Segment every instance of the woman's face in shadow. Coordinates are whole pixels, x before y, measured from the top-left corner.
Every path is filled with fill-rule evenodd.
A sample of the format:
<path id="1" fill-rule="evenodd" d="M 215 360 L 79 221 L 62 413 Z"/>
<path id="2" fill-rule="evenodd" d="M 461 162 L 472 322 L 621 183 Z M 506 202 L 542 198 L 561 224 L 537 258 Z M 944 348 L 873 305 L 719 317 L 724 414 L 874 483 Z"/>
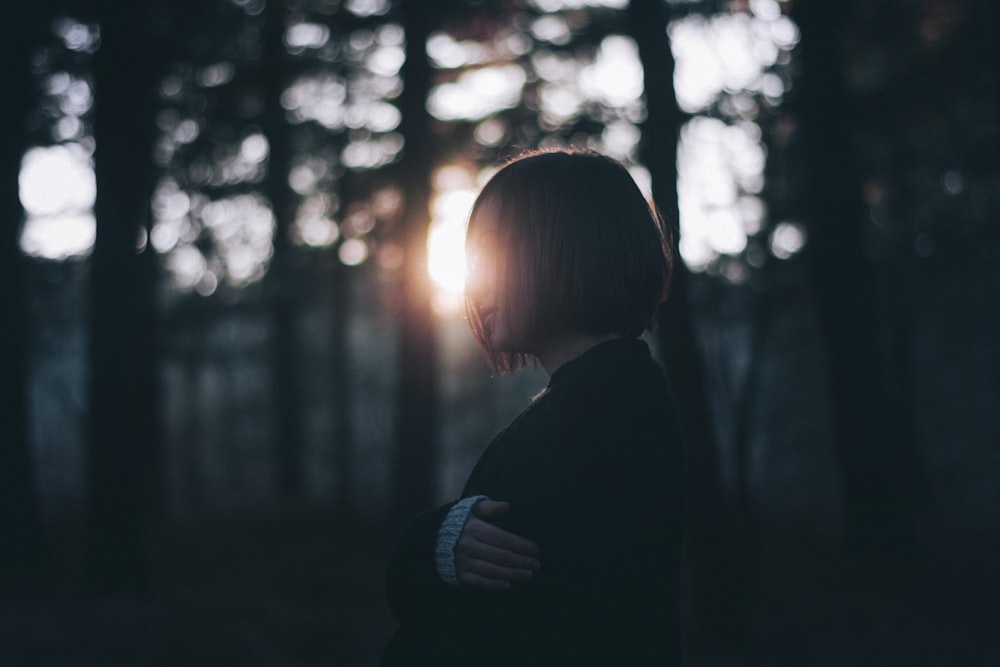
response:
<path id="1" fill-rule="evenodd" d="M 530 353 L 523 333 L 526 328 L 517 308 L 504 300 L 502 285 L 504 278 L 500 260 L 501 246 L 497 227 L 488 216 L 472 229 L 469 247 L 470 252 L 467 277 L 467 289 L 478 309 L 483 329 L 484 337 L 495 351 L 511 353 Z M 517 271 L 519 267 L 511 266 L 506 270 Z"/>

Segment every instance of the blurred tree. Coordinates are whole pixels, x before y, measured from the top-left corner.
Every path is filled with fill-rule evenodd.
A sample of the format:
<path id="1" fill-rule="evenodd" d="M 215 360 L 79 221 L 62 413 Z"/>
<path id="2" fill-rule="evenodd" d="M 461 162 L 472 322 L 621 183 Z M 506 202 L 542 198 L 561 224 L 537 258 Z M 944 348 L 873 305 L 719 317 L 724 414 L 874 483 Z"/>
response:
<path id="1" fill-rule="evenodd" d="M 288 81 L 288 55 L 284 41 L 287 11 L 285 3 L 279 0 L 272 0 L 265 4 L 260 79 L 263 103 L 262 126 L 268 145 L 267 174 L 264 188 L 270 203 L 275 222 L 271 263 L 267 278 L 271 283 L 273 292 L 271 348 L 271 370 L 275 381 L 271 383 L 276 421 L 274 439 L 277 491 L 282 500 L 293 500 L 300 494 L 302 485 L 302 454 L 303 444 L 298 349 L 295 327 L 299 295 L 293 283 L 295 247 L 292 243 L 292 227 L 295 215 L 295 196 L 289 184 L 289 174 L 292 164 L 292 134 L 281 100 Z"/>
<path id="2" fill-rule="evenodd" d="M 95 208 L 97 231 L 92 260 L 91 369 L 89 468 L 89 566 L 94 588 L 107 593 L 142 594 L 148 589 L 151 530 L 161 502 L 159 431 L 157 415 L 155 320 L 154 316 L 156 264 L 152 247 L 146 243 L 154 176 L 151 156 L 154 137 L 156 54 L 154 25 L 159 17 L 150 14 L 147 3 L 120 3 L 105 0 L 95 3 L 102 39 L 93 68 L 97 104 L 95 116 L 97 198 Z"/>
<path id="3" fill-rule="evenodd" d="M 164 264 L 164 320 L 194 335 L 186 340 L 212 362 L 195 375 L 175 373 L 166 400 L 185 415 L 179 419 L 205 424 L 189 430 L 194 437 L 171 442 L 192 470 L 200 468 L 214 499 L 226 503 L 269 497 L 274 486 L 282 497 L 327 492 L 353 474 L 351 413 L 362 397 L 344 360 L 363 368 L 380 365 L 375 343 L 360 353 L 345 349 L 348 322 L 364 322 L 381 313 L 385 305 L 376 298 L 349 298 L 354 288 L 376 297 L 397 271 L 373 260 L 383 244 L 392 246 L 399 196 L 391 171 L 402 144 L 398 132 L 399 112 L 391 102 L 398 93 L 403 34 L 390 7 L 305 0 L 270 3 L 219 0 L 182 10 L 167 74 L 161 81 L 156 154 L 160 177 L 154 197 L 155 222 L 152 238 Z M 193 358 L 175 349 L 182 336 L 167 336 L 167 366 L 191 364 Z M 177 392 L 201 392 L 203 401 L 179 403 Z M 234 417 L 224 429 L 213 425 L 220 409 Z M 198 378 L 199 387 L 183 388 L 183 377 Z M 188 475 L 174 475 L 183 493 Z M 192 408 L 204 413 L 200 419 L 188 415 Z M 247 380 L 231 387 L 237 374 Z"/>
<path id="4" fill-rule="evenodd" d="M 438 383 L 436 337 L 430 280 L 426 268 L 431 176 L 437 155 L 427 103 L 431 82 L 431 67 L 426 50 L 427 39 L 443 9 L 441 4 L 430 5 L 412 0 L 402 0 L 401 15 L 406 36 L 405 61 L 402 68 L 403 90 L 399 102 L 404 149 L 398 172 L 404 199 L 404 210 L 400 233 L 405 254 L 402 266 L 401 296 L 398 306 L 400 332 L 394 457 L 392 471 L 393 500 L 390 521 L 397 525 L 433 503 L 438 411 Z"/>
<path id="5" fill-rule="evenodd" d="M 908 411 L 899 410 L 887 388 L 880 344 L 881 327 L 874 270 L 865 250 L 862 227 L 866 214 L 855 149 L 859 119 L 865 111 L 857 107 L 844 75 L 846 31 L 854 14 L 854 4 L 796 3 L 793 16 L 801 28 L 801 74 L 795 107 L 801 126 L 804 168 L 807 174 L 803 196 L 803 216 L 810 234 L 808 257 L 828 354 L 848 544 L 864 564 L 883 566 L 883 571 L 915 555 L 915 506 L 919 487 L 920 465 L 911 427 L 899 421 Z"/>
<path id="6" fill-rule="evenodd" d="M 25 258 L 20 248 L 20 232 L 24 215 L 18 188 L 21 159 L 28 147 L 29 139 L 26 122 L 37 101 L 37 85 L 30 66 L 31 55 L 42 41 L 46 16 L 38 4 L 4 7 L 0 12 L 0 22 L 9 29 L 0 43 L 0 56 L 6 65 L 5 83 L 9 100 L 0 110 L 0 219 L 4 220 L 0 234 L 0 325 L 0 546 L 0 572 L 33 564 L 41 554 L 42 529 L 29 439 L 27 394 L 28 378 L 28 336 L 26 298 Z"/>
<path id="7" fill-rule="evenodd" d="M 354 466 L 355 425 L 352 407 L 353 392 L 352 385 L 354 380 L 349 363 L 351 357 L 348 336 L 348 318 L 352 311 L 351 288 L 351 270 L 339 262 L 333 262 L 333 279 L 330 286 L 332 312 L 329 341 L 332 371 L 331 385 L 335 419 L 333 438 L 334 456 L 333 460 L 335 493 L 334 504 L 342 514 L 350 516 L 356 508 L 352 493 Z"/>
<path id="8" fill-rule="evenodd" d="M 647 117 L 642 126 L 641 159 L 651 172 L 653 198 L 664 217 L 675 262 L 669 298 L 660 314 L 659 327 L 663 359 L 676 397 L 684 438 L 685 482 L 688 510 L 686 525 L 685 594 L 687 633 L 692 638 L 687 650 L 717 650 L 727 642 L 733 649 L 746 639 L 746 602 L 744 589 L 748 565 L 734 515 L 724 501 L 701 352 L 695 340 L 693 304 L 689 293 L 691 277 L 679 251 L 680 232 L 677 199 L 677 132 L 685 118 L 678 107 L 673 89 L 674 63 L 667 32 L 668 14 L 661 0 L 632 0 L 629 6 L 630 32 L 636 41 L 643 66 Z"/>

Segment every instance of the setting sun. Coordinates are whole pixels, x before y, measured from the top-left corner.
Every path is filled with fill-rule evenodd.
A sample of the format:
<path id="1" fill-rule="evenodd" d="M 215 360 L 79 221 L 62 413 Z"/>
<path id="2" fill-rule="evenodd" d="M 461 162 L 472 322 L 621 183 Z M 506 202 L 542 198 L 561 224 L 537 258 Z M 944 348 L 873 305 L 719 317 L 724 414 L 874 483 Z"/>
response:
<path id="1" fill-rule="evenodd" d="M 461 294 L 464 288 L 464 244 L 465 226 L 463 221 L 457 220 L 436 222 L 431 228 L 428 240 L 428 270 L 436 286 L 440 289 L 450 293 Z"/>
<path id="2" fill-rule="evenodd" d="M 436 182 L 436 192 L 432 205 L 433 216 L 428 236 L 428 271 L 435 287 L 434 305 L 440 314 L 456 314 L 462 309 L 465 274 L 464 244 L 467 219 L 475 197 L 475 191 L 467 187 L 467 175 L 458 168 L 451 167 L 440 171 Z"/>

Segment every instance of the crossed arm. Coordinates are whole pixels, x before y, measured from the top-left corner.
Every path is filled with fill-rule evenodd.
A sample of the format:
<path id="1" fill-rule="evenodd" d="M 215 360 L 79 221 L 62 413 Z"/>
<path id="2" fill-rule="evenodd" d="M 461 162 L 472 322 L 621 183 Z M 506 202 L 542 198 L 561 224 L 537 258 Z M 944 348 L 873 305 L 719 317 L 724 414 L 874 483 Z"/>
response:
<path id="1" fill-rule="evenodd" d="M 473 615 L 483 620 L 474 632 L 494 638 L 497 631 L 513 641 L 487 644 L 501 664 L 509 652 L 518 652 L 520 664 L 642 664 L 649 664 L 651 656 L 673 665 L 676 589 L 668 581 L 676 578 L 676 545 L 664 532 L 665 524 L 674 523 L 662 504 L 624 492 L 621 499 L 570 496 L 553 508 L 547 505 L 540 535 L 547 535 L 541 554 L 535 542 L 497 526 L 511 509 L 509 503 L 487 499 L 472 503 L 452 549 L 456 583 L 447 584 L 436 569 L 434 556 L 441 527 L 454 503 L 420 516 L 405 533 L 391 564 L 388 578 L 390 606 L 399 621 L 419 634 L 430 628 L 466 627 L 463 620 Z"/>
<path id="2" fill-rule="evenodd" d="M 483 498 L 464 511 L 459 506 L 457 514 L 451 514 L 460 503 L 451 503 L 417 516 L 402 534 L 389 564 L 386 581 L 388 601 L 395 616 L 402 622 L 407 619 L 423 622 L 429 613 L 434 614 L 462 605 L 461 600 L 471 592 L 506 592 L 515 582 L 527 582 L 540 569 L 539 550 L 535 543 L 499 527 L 493 522 L 508 512 L 510 504 Z M 456 520 L 458 521 L 449 544 L 442 537 L 442 527 Z M 451 576 L 442 572 L 441 557 L 447 558 Z"/>
<path id="3" fill-rule="evenodd" d="M 507 502 L 484 499 L 474 503 L 454 548 L 454 568 L 458 584 L 493 591 L 508 590 L 513 582 L 530 580 L 535 572 L 540 569 L 539 550 L 535 543 L 496 526 L 489 521 L 503 516 L 510 508 Z"/>

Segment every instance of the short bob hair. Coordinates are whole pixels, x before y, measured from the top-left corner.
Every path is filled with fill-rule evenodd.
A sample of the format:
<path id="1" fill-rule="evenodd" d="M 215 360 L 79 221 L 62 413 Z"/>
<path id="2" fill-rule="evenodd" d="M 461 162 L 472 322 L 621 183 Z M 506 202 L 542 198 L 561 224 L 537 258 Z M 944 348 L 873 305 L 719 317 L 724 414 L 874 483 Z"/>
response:
<path id="1" fill-rule="evenodd" d="M 524 325 L 518 333 L 527 348 L 515 352 L 494 350 L 483 325 L 479 295 L 472 285 L 466 294 L 466 309 L 470 327 L 495 372 L 506 373 L 524 367 L 533 354 L 532 343 L 570 332 L 636 337 L 652 327 L 656 311 L 666 296 L 672 265 L 671 243 L 656 207 L 647 201 L 626 169 L 619 162 L 595 152 L 572 149 L 528 152 L 507 163 L 485 184 L 472 209 L 466 238 L 467 266 L 470 277 L 475 273 L 477 259 L 490 252 L 497 273 L 479 278 L 492 281 L 501 307 Z"/>

